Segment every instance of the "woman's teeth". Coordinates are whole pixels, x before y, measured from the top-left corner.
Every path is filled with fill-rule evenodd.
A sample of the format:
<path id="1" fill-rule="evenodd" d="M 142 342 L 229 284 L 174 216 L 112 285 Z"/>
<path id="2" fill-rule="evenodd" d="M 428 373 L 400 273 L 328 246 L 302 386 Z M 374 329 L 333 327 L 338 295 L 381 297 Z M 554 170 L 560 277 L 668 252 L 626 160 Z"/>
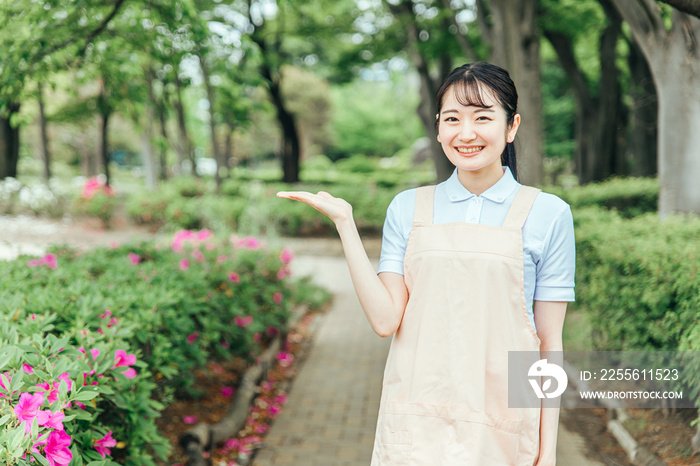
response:
<path id="1" fill-rule="evenodd" d="M 464 148 L 459 147 L 458 146 L 457 151 L 463 154 L 468 154 L 480 151 L 485 147 L 483 146 L 476 146 L 478 147 Z"/>

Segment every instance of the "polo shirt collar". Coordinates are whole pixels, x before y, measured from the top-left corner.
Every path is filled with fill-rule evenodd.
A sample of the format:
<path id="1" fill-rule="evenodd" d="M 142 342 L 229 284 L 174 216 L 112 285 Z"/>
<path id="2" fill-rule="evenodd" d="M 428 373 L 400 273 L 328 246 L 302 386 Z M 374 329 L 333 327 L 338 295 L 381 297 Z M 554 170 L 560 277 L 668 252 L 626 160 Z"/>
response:
<path id="1" fill-rule="evenodd" d="M 511 172 L 508 167 L 503 167 L 504 173 L 502 177 L 492 186 L 484 192 L 480 196 L 498 203 L 503 203 L 518 185 Z M 451 202 L 457 202 L 466 200 L 476 196 L 462 185 L 458 177 L 458 171 L 456 167 L 451 176 L 445 182 L 445 186 L 448 197 Z"/>

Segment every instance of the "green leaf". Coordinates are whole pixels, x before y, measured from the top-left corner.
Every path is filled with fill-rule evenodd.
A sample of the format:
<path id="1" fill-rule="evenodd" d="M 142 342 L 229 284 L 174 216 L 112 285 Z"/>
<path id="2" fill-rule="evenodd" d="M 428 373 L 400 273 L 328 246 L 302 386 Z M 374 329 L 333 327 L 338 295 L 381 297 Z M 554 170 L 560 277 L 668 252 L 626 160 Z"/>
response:
<path id="1" fill-rule="evenodd" d="M 21 443 L 25 436 L 25 428 L 24 424 L 20 424 L 20 425 L 10 432 L 7 445 L 8 450 L 12 451 L 18 448 L 21 444 Z"/>
<path id="2" fill-rule="evenodd" d="M 73 400 L 76 401 L 88 401 L 93 399 L 100 395 L 97 391 L 87 390 L 84 389 L 74 395 Z"/>
<path id="3" fill-rule="evenodd" d="M 10 361 L 10 360 L 14 358 L 17 349 L 13 346 L 9 346 L 0 350 L 0 370 L 4 369 Z"/>
<path id="4" fill-rule="evenodd" d="M 31 454 L 36 460 L 44 466 L 49 466 L 49 463 L 45 457 L 40 453 L 35 452 Z"/>

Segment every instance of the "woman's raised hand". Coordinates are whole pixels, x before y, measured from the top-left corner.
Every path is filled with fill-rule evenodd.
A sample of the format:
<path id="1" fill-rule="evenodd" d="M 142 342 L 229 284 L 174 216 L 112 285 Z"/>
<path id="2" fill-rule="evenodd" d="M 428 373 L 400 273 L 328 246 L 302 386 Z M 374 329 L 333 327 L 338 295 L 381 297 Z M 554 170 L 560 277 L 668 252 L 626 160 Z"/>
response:
<path id="1" fill-rule="evenodd" d="M 334 197 L 330 194 L 321 190 L 317 194 L 301 191 L 284 191 L 276 193 L 278 197 L 295 200 L 305 203 L 322 213 L 332 220 L 336 226 L 347 220 L 352 219 L 352 206 L 343 199 Z"/>

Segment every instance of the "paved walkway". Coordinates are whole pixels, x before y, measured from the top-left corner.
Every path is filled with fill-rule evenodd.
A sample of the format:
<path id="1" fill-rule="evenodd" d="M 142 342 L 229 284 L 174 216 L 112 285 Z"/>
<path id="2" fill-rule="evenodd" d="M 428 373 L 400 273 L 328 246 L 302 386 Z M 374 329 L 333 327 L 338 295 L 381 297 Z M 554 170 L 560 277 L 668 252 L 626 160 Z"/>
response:
<path id="1" fill-rule="evenodd" d="M 299 256 L 294 262 L 296 274 L 312 274 L 315 281 L 334 292 L 334 305 L 324 317 L 317 332 L 312 350 L 293 384 L 285 407 L 265 440 L 265 446 L 256 456 L 253 466 L 367 466 L 370 462 L 384 366 L 391 339 L 383 339 L 374 334 L 366 320 L 354 292 L 345 260 L 341 257 L 315 256 Z M 568 466 L 598 466 L 603 464 L 584 458 L 584 442 L 582 438 L 560 426 L 558 448 L 558 464 Z"/>

